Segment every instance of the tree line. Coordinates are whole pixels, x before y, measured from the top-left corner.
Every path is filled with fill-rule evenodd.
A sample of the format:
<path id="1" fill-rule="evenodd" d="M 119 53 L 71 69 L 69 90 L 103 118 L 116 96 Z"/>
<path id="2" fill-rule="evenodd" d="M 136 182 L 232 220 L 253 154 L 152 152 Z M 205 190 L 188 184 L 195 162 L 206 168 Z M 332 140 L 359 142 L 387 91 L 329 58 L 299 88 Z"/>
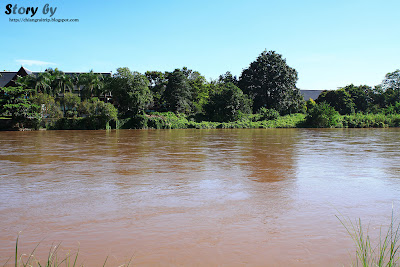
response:
<path id="1" fill-rule="evenodd" d="M 239 120 L 249 114 L 263 114 L 262 118 L 266 119 L 265 114 L 277 114 L 277 116 L 300 113 L 306 114 L 309 126 L 324 127 L 335 126 L 331 124 L 312 123 L 319 120 L 317 115 L 326 116 L 346 115 L 358 113 L 400 113 L 400 70 L 387 74 L 382 84 L 374 87 L 349 85 L 334 91 L 323 91 L 316 101 L 311 100 L 305 101 L 296 85 L 298 75 L 295 69 L 287 65 L 286 60 L 279 54 L 273 51 L 264 51 L 237 77 L 228 72 L 221 75 L 215 80 L 208 81 L 199 72 L 184 67 L 171 72 L 149 71 L 142 73 L 119 67 L 113 75 L 107 76 L 92 72 L 68 75 L 57 69 L 49 69 L 42 73 L 18 78 L 18 88 L 0 88 L 1 115 L 11 116 L 14 121 L 22 121 L 32 117 L 43 118 L 74 118 L 81 117 L 100 118 L 104 121 L 123 119 L 156 112 L 172 112 L 176 114 L 183 114 L 197 121 L 230 122 Z M 312 115 L 312 109 L 319 114 Z"/>

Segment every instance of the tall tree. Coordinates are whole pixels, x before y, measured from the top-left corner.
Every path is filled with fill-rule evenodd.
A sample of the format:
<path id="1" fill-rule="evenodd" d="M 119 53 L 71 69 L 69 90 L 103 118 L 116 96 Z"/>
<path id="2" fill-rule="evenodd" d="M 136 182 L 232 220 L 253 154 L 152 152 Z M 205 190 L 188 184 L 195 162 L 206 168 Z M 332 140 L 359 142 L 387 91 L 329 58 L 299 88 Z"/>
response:
<path id="1" fill-rule="evenodd" d="M 63 94 L 67 91 L 72 91 L 74 85 L 70 77 L 63 72 L 57 68 L 53 70 L 51 68 L 45 71 L 50 74 L 51 88 L 51 94 L 55 96 L 56 96 L 61 93 L 63 93 Z"/>
<path id="2" fill-rule="evenodd" d="M 392 104 L 393 106 L 396 102 L 400 102 L 400 71 L 399 69 L 391 73 L 386 74 L 385 78 L 382 83 L 381 87 L 385 93 L 385 98 L 389 105 Z"/>
<path id="3" fill-rule="evenodd" d="M 39 73 L 36 77 L 35 84 L 35 88 L 36 92 L 41 93 L 47 93 L 49 94 L 51 90 L 51 85 L 50 87 L 51 81 L 51 75 L 47 72 L 42 72 L 44 73 Z"/>
<path id="4" fill-rule="evenodd" d="M 152 108 L 158 111 L 162 110 L 165 105 L 164 101 L 162 97 L 164 93 L 166 86 L 168 82 L 167 78 L 167 74 L 159 71 L 147 71 L 145 74 L 147 78 L 149 81 L 149 88 L 151 91 L 153 98 L 153 106 Z"/>
<path id="5" fill-rule="evenodd" d="M 299 94 L 292 91 L 300 91 L 296 86 L 297 78 L 297 71 L 286 64 L 286 60 L 282 58 L 282 56 L 272 51 L 263 51 L 255 61 L 251 63 L 249 67 L 242 72 L 239 82 L 239 87 L 254 100 L 253 111 L 256 111 L 262 107 L 271 108 L 278 110 L 282 114 L 290 112 L 290 107 L 297 106 L 292 103 L 294 102 L 303 101 L 297 97 Z"/>
<path id="6" fill-rule="evenodd" d="M 80 74 L 79 77 L 78 86 L 82 86 L 81 91 L 81 96 L 83 99 L 87 99 L 94 96 L 99 96 L 102 91 L 102 89 L 104 85 L 103 80 L 104 80 L 102 75 L 97 73 L 94 73 L 92 69 L 90 72 Z"/>
<path id="7" fill-rule="evenodd" d="M 192 100 L 191 102 L 192 94 L 192 89 L 184 69 L 183 71 L 176 69 L 171 73 L 169 73 L 168 78 L 168 83 L 164 92 L 163 97 L 165 101 L 167 109 L 171 111 L 183 113 L 190 113 L 192 110 Z"/>
<path id="8" fill-rule="evenodd" d="M 149 82 L 145 75 L 141 74 L 137 72 L 131 72 L 128 68 L 118 68 L 117 71 L 109 81 L 107 87 L 112 92 L 114 100 L 119 110 L 127 115 L 129 114 L 134 115 L 139 113 L 143 111 L 152 101 L 152 97 L 151 93 L 149 89 Z"/>
<path id="9" fill-rule="evenodd" d="M 238 80 L 236 76 L 233 76 L 231 72 L 228 71 L 224 74 L 219 76 L 218 81 L 218 83 L 222 83 L 226 84 L 228 83 L 232 83 L 237 86 L 238 86 Z"/>

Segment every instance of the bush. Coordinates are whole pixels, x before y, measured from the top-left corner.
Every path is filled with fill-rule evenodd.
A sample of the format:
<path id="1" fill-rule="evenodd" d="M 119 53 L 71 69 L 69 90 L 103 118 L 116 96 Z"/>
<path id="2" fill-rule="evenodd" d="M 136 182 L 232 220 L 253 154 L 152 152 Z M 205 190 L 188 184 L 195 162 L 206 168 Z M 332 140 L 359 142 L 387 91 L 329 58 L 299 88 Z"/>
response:
<path id="1" fill-rule="evenodd" d="M 258 112 L 260 115 L 260 120 L 274 120 L 278 118 L 279 116 L 279 112 L 277 110 L 273 109 L 267 109 L 264 107 L 262 107 Z"/>
<path id="2" fill-rule="evenodd" d="M 305 123 L 307 127 L 324 128 L 328 128 L 335 127 L 338 123 L 340 116 L 338 112 L 335 109 L 325 102 L 322 102 L 322 103 L 315 105 L 315 107 L 308 111 L 307 112 Z"/>

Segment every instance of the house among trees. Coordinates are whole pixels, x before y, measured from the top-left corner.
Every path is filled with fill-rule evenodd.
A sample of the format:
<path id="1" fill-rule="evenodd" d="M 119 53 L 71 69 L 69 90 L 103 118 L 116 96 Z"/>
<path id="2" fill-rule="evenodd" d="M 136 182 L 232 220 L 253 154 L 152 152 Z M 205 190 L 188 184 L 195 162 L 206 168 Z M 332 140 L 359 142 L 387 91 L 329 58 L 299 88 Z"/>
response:
<path id="1" fill-rule="evenodd" d="M 0 72 L 0 87 L 13 87 L 17 86 L 16 82 L 18 78 L 19 77 L 23 77 L 32 74 L 37 75 L 38 72 L 33 72 L 21 66 L 21 67 L 17 72 L 13 72 L 7 71 Z"/>
<path id="2" fill-rule="evenodd" d="M 17 82 L 18 78 L 23 77 L 30 75 L 35 75 L 36 77 L 43 72 L 34 72 L 22 66 L 21 67 L 17 72 L 5 71 L 0 71 L 0 88 L 5 87 L 15 87 L 20 85 Z M 77 77 L 82 74 L 89 73 L 87 72 L 63 72 L 65 75 L 70 77 L 71 78 Z M 110 77 L 111 77 L 112 73 L 110 72 L 103 72 L 101 73 L 93 73 L 96 74 L 101 74 L 103 78 Z M 81 91 L 80 90 L 81 88 L 76 85 L 74 85 L 73 92 L 74 93 L 78 94 L 80 96 Z M 108 101 L 111 97 L 111 95 L 107 96 L 102 96 L 99 98 L 108 98 L 106 99 L 102 99 Z M 48 71 L 47 69 L 45 72 Z"/>

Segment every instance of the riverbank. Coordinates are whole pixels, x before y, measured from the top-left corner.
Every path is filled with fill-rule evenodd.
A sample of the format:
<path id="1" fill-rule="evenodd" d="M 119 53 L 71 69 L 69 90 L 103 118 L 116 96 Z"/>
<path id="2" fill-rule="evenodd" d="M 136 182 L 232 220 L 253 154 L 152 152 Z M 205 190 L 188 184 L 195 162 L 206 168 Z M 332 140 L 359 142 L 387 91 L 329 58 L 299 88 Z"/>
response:
<path id="1" fill-rule="evenodd" d="M 54 120 L 47 120 L 42 122 L 39 127 L 31 128 L 20 125 L 12 125 L 10 119 L 4 118 L 0 118 L 0 130 L 21 130 L 19 131 L 44 129 L 51 130 L 88 130 L 111 129 L 214 129 L 265 128 L 317 128 L 308 124 L 306 114 L 300 113 L 282 116 L 277 116 L 276 118 L 268 120 L 263 120 L 256 114 L 243 115 L 239 120 L 231 122 L 219 122 L 203 121 L 180 113 L 166 112 L 161 113 L 157 112 L 133 116 L 132 117 L 119 119 L 118 121 L 107 121 L 99 117 L 87 117 L 65 118 Z M 367 114 L 358 113 L 350 115 L 342 115 L 337 117 L 335 123 L 329 127 L 316 127 L 319 128 L 377 128 L 400 127 L 400 114 L 385 114 L 381 113 L 375 114 Z"/>

